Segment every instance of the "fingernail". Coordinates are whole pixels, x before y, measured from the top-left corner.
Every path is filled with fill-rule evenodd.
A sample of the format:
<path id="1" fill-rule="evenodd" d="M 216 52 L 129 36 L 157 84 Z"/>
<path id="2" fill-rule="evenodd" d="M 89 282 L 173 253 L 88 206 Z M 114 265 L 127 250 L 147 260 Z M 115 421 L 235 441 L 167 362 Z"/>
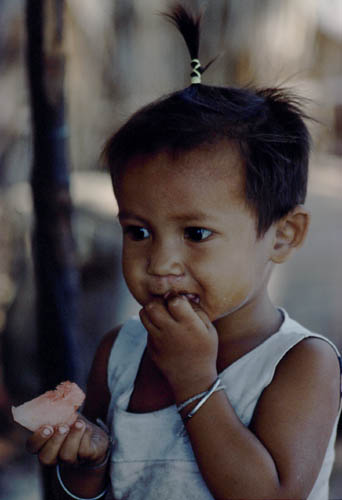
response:
<path id="1" fill-rule="evenodd" d="M 60 434 L 64 434 L 68 432 L 69 428 L 68 427 L 63 425 L 62 427 L 61 425 L 58 429 L 58 430 Z"/>
<path id="2" fill-rule="evenodd" d="M 83 422 L 81 421 L 76 421 L 75 426 L 75 428 L 80 429 L 84 428 L 83 427 Z"/>
<path id="3" fill-rule="evenodd" d="M 46 429 L 45 427 L 42 431 L 42 435 L 45 437 L 47 437 L 53 433 L 51 432 L 53 432 L 51 428 L 46 427 Z"/>

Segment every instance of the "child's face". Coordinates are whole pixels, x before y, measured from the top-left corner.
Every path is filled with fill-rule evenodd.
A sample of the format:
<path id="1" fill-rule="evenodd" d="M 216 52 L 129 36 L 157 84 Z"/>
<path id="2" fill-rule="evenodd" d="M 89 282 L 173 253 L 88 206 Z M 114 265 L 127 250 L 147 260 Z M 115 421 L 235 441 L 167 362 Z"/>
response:
<path id="1" fill-rule="evenodd" d="M 243 169 L 239 155 L 233 148 L 226 145 L 212 150 L 197 150 L 179 155 L 176 159 L 164 152 L 150 158 L 138 159 L 131 163 L 122 175 L 116 194 L 119 207 L 119 217 L 123 230 L 123 271 L 128 286 L 135 299 L 143 306 L 158 297 L 162 298 L 169 292 L 183 294 L 202 308 L 213 322 L 232 313 L 247 304 L 257 303 L 264 293 L 272 265 L 269 258 L 273 238 L 272 231 L 268 231 L 264 238 L 256 239 L 256 218 L 245 205 L 243 186 Z"/>

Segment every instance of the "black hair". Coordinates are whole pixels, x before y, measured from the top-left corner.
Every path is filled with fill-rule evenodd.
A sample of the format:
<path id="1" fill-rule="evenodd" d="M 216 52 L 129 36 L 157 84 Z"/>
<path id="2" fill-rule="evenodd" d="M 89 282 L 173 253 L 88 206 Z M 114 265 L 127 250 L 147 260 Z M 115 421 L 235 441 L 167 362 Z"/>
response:
<path id="1" fill-rule="evenodd" d="M 289 92 L 279 88 L 269 88 L 259 89 L 250 87 L 242 88 L 210 86 L 196 83 L 153 102 L 136 112 L 107 142 L 103 154 L 106 164 L 109 166 L 115 190 L 120 173 L 130 161 L 139 156 L 153 155 L 162 151 L 168 151 L 175 154 L 194 150 L 206 145 L 214 145 L 226 141 L 236 143 L 240 150 L 245 169 L 245 189 L 246 203 L 256 215 L 258 237 L 262 236 L 272 224 L 290 212 L 299 204 L 304 203 L 306 195 L 310 144 L 310 136 L 304 121 L 305 116 L 301 109 L 299 98 Z M 192 59 L 198 58 L 200 25 L 200 16 L 194 16 L 177 4 L 167 16 L 179 29 L 187 45 Z M 202 74 L 209 65 L 199 69 Z"/>

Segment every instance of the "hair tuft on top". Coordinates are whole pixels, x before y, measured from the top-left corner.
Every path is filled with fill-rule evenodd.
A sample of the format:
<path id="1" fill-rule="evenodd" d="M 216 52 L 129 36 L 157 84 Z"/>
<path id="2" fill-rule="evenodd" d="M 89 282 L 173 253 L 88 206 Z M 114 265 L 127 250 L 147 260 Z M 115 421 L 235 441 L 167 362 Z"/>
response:
<path id="1" fill-rule="evenodd" d="M 170 8 L 170 13 L 165 13 L 163 14 L 171 23 L 175 25 L 183 37 L 190 53 L 191 59 L 197 59 L 199 54 L 200 34 L 201 13 L 195 16 L 185 9 L 185 7 L 180 4 L 176 3 Z"/>
<path id="2" fill-rule="evenodd" d="M 310 135 L 304 121 L 307 117 L 302 108 L 303 100 L 290 91 L 282 88 L 224 87 L 201 84 L 195 84 L 162 97 L 138 110 L 108 141 L 103 151 L 102 158 L 110 169 L 114 190 L 118 189 L 121 176 L 131 161 L 139 157 L 149 157 L 163 151 L 173 154 L 180 154 L 194 150 L 206 144 L 214 148 L 220 143 L 233 143 L 238 147 L 245 170 L 245 195 L 246 203 L 256 215 L 257 231 L 258 236 L 262 236 L 272 224 L 294 209 L 299 204 L 304 203 L 306 195 L 310 144 Z M 199 46 L 200 16 L 193 16 L 177 3 L 167 16 L 178 28 L 185 40 L 192 58 L 197 58 Z"/>

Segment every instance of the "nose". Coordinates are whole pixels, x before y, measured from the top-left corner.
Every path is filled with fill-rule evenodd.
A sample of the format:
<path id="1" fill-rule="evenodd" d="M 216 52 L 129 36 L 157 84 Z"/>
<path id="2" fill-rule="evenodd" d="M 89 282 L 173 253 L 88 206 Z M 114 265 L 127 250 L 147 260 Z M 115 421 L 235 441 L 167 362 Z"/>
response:
<path id="1" fill-rule="evenodd" d="M 184 275 L 184 269 L 183 256 L 181 251 L 176 245 L 169 242 L 155 242 L 152 247 L 149 256 L 147 270 L 148 274 L 160 277 L 161 276 L 176 276 L 178 277 Z"/>

